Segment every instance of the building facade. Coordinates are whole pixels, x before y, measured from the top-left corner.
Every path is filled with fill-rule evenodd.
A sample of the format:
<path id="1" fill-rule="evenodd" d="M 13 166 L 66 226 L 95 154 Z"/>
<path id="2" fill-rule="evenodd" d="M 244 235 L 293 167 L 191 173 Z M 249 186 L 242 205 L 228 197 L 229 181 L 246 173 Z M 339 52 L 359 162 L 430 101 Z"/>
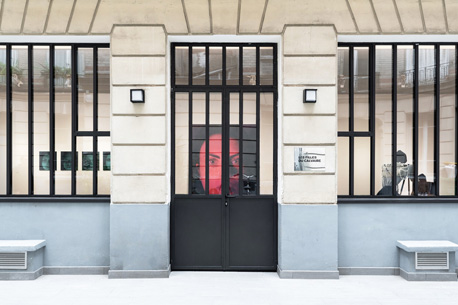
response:
<path id="1" fill-rule="evenodd" d="M 399 274 L 398 240 L 447 240 L 458 243 L 458 205 L 456 171 L 458 152 L 457 88 L 458 2 L 453 0 L 389 0 L 304 1 L 284 0 L 136 1 L 104 0 L 44 1 L 4 0 L 1 5 L 0 42 L 0 171 L 0 240 L 45 240 L 43 273 L 48 274 L 107 274 L 111 278 L 138 277 L 168 277 L 171 270 L 244 270 L 277 271 L 281 278 L 338 278 L 340 274 Z"/>

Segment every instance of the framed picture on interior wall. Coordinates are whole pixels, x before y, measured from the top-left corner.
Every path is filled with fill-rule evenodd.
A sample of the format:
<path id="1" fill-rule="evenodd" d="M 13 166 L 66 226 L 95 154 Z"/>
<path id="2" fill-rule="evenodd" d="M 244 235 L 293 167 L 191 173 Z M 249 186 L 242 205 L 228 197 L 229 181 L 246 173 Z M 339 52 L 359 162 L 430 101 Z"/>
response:
<path id="1" fill-rule="evenodd" d="M 85 171 L 92 171 L 93 169 L 93 152 L 82 152 L 82 170 Z M 97 168 L 99 171 L 99 153 L 97 153 Z"/>
<path id="2" fill-rule="evenodd" d="M 111 169 L 111 152 L 107 151 L 109 152 L 103 152 L 103 171 L 110 171 Z"/>
<path id="3" fill-rule="evenodd" d="M 39 154 L 39 170 L 42 171 L 49 171 L 50 169 L 50 155 L 49 151 L 40 151 Z M 54 168 L 57 169 L 57 154 L 55 151 L 54 160 Z"/>
<path id="4" fill-rule="evenodd" d="M 61 171 L 71 171 L 72 159 L 72 152 L 68 151 L 62 151 L 61 154 Z M 78 170 L 78 161 L 76 161 L 75 166 L 76 170 Z M 78 152 L 76 152 L 76 160 L 78 160 Z"/>

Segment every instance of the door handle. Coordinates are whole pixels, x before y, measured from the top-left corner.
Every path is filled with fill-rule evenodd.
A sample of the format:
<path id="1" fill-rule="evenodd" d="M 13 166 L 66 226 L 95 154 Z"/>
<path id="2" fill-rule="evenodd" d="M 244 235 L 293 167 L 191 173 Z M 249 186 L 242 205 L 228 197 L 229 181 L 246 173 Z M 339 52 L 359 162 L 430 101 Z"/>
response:
<path id="1" fill-rule="evenodd" d="M 226 208 L 228 205 L 228 201 L 226 199 L 225 204 Z"/>

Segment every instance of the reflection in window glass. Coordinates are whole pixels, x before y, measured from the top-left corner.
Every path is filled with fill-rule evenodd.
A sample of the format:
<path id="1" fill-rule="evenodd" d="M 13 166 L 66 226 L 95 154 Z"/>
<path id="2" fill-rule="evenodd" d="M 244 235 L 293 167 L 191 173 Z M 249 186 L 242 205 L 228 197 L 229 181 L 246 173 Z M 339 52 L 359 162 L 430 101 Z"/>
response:
<path id="1" fill-rule="evenodd" d="M 222 85 L 223 72 L 222 65 L 222 47 L 209 47 L 209 79 L 210 85 Z"/>
<path id="2" fill-rule="evenodd" d="M 13 46 L 11 52 L 11 74 L 12 80 L 11 84 L 12 92 L 12 164 L 13 188 L 13 194 L 28 194 L 28 106 L 28 48 L 25 46 Z"/>
<path id="3" fill-rule="evenodd" d="M 369 47 L 355 47 L 354 50 L 354 120 L 354 131 L 369 131 Z"/>
<path id="4" fill-rule="evenodd" d="M 397 193 L 401 195 L 405 195 L 409 196 L 413 190 L 412 188 L 413 170 L 413 151 L 412 147 L 413 135 L 413 97 L 414 75 L 414 51 L 413 46 L 398 46 L 397 53 L 397 140 L 397 151 L 406 156 L 406 162 L 397 162 L 397 177 L 398 175 Z"/>
<path id="5" fill-rule="evenodd" d="M 371 158 L 370 141 L 370 137 L 354 137 L 354 161 L 355 159 L 354 168 L 354 195 L 370 195 L 370 162 Z"/>
<path id="6" fill-rule="evenodd" d="M 98 113 L 98 131 L 110 131 L 110 48 L 99 48 L 98 51 L 98 65 L 97 69 L 98 75 Z"/>
<path id="7" fill-rule="evenodd" d="M 187 47 L 176 47 L 175 50 L 175 81 L 176 85 L 188 85 L 189 83 L 189 48 Z"/>
<path id="8" fill-rule="evenodd" d="M 93 75 L 94 71 L 93 66 L 94 57 L 93 56 L 93 48 L 80 48 L 78 51 L 78 69 L 77 73 L 78 77 L 78 131 L 93 131 Z M 71 86 L 70 80 L 66 86 Z M 70 75 L 67 76 L 69 80 Z"/>
<path id="9" fill-rule="evenodd" d="M 239 47 L 226 47 L 226 84 L 229 85 L 239 85 Z"/>
<path id="10" fill-rule="evenodd" d="M 192 47 L 192 84 L 195 85 L 205 85 L 206 60 L 206 54 L 205 47 Z"/>
<path id="11" fill-rule="evenodd" d="M 349 47 L 339 47 L 338 50 L 338 131 L 349 131 Z"/>
<path id="12" fill-rule="evenodd" d="M 206 177 L 205 174 L 205 140 L 207 139 L 206 132 L 206 98 L 205 93 L 193 93 L 192 98 L 192 194 L 205 194 Z"/>
<path id="13" fill-rule="evenodd" d="M 175 194 L 188 194 L 188 182 L 189 164 L 188 166 L 189 146 L 189 108 L 188 93 L 176 93 L 175 96 Z"/>
<path id="14" fill-rule="evenodd" d="M 260 47 L 260 85 L 272 85 L 273 83 L 273 59 L 274 61 L 273 54 L 273 48 L 271 47 Z"/>
<path id="15" fill-rule="evenodd" d="M 98 145 L 99 156 L 101 163 L 98 169 L 97 184 L 98 190 L 97 188 L 97 193 L 101 195 L 110 195 L 111 169 L 111 141 L 110 137 L 99 137 L 97 145 Z"/>
<path id="16" fill-rule="evenodd" d="M 0 46 L 0 164 L 6 165 L 7 161 L 7 144 L 6 139 L 7 139 L 6 116 L 6 59 L 6 46 Z M 6 166 L 0 166 L 0 194 L 2 195 L 6 194 Z"/>
<path id="17" fill-rule="evenodd" d="M 418 75 L 419 79 L 418 118 L 418 187 L 419 195 L 426 196 L 435 195 L 434 154 L 435 139 L 434 138 L 435 123 L 434 119 L 435 113 L 434 87 L 435 83 L 435 51 L 434 46 L 419 46 L 419 60 Z"/>
<path id="18" fill-rule="evenodd" d="M 257 114 L 256 109 L 256 93 L 245 93 L 243 96 L 243 151 L 242 163 L 243 173 L 243 195 L 256 195 L 258 189 L 257 164 L 256 160 L 257 158 L 257 133 L 256 118 Z"/>
<path id="19" fill-rule="evenodd" d="M 55 85 L 55 148 L 57 152 L 64 151 L 71 151 L 72 149 L 71 141 L 72 137 L 72 124 L 71 85 L 71 80 L 67 79 L 69 74 L 71 77 L 71 46 L 55 46 L 55 76 L 54 74 Z M 55 175 L 55 194 L 60 195 L 67 195 L 71 194 L 71 171 L 60 171 L 56 170 Z"/>
<path id="20" fill-rule="evenodd" d="M 50 55 L 48 46 L 34 46 L 33 51 L 33 66 L 34 70 L 33 80 L 34 88 L 33 92 L 34 96 L 33 100 L 34 106 L 33 120 L 34 165 L 34 194 L 49 194 L 50 186 L 49 187 L 50 176 L 49 169 L 45 170 L 42 163 L 44 157 L 43 152 L 49 153 L 49 88 L 49 57 Z"/>
<path id="21" fill-rule="evenodd" d="M 243 84 L 246 85 L 256 85 L 256 48 L 254 47 L 243 47 Z"/>
<path id="22" fill-rule="evenodd" d="M 79 154 L 78 159 L 79 159 L 78 170 L 76 174 L 76 183 L 77 181 L 76 189 L 78 195 L 88 195 L 93 193 L 93 171 L 95 165 L 97 171 L 101 169 L 99 169 L 100 161 L 100 157 L 97 153 L 97 162 L 94 162 L 93 153 L 93 137 L 77 137 L 77 150 Z"/>
<path id="23" fill-rule="evenodd" d="M 375 158 L 375 193 L 379 196 L 392 196 L 392 108 L 392 46 L 376 46 L 375 71 L 376 78 L 375 83 L 376 96 L 375 99 Z"/>
<path id="24" fill-rule="evenodd" d="M 220 195 L 222 192 L 222 115 L 222 97 L 221 93 L 210 93 L 210 97 L 209 106 L 210 104 L 209 115 L 210 122 L 209 131 L 209 147 L 208 152 L 205 157 L 208 158 L 208 163 L 204 162 L 208 168 L 208 194 L 213 195 Z M 235 194 L 238 189 L 232 187 L 234 186 L 238 186 L 238 163 L 233 162 L 238 160 L 238 148 L 235 152 L 233 146 L 231 146 L 229 157 L 229 194 Z M 203 172 L 204 169 L 200 169 L 202 178 Z"/>
<path id="25" fill-rule="evenodd" d="M 338 149 L 337 165 L 338 167 L 337 169 L 338 181 L 337 185 L 338 189 L 338 195 L 349 195 L 349 137 L 338 137 L 337 149 Z"/>
<path id="26" fill-rule="evenodd" d="M 274 137 L 273 132 L 274 130 L 273 93 L 260 93 L 260 144 L 260 154 L 259 158 L 260 168 L 260 194 L 273 194 L 273 173 L 274 167 L 273 150 L 274 146 L 273 141 Z"/>
<path id="27" fill-rule="evenodd" d="M 455 46 L 441 46 L 440 51 L 440 130 L 439 145 L 440 153 L 439 160 L 440 190 L 439 195 L 456 195 L 456 176 L 457 172 L 456 165 L 455 147 L 456 143 L 456 132 L 455 128 L 456 124 L 455 109 L 456 79 Z"/>

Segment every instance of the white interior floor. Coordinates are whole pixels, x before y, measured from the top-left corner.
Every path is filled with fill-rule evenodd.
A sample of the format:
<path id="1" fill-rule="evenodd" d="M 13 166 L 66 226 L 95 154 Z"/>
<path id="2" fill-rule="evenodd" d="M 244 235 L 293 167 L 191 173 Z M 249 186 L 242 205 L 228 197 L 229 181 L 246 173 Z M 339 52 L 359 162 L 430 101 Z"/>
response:
<path id="1" fill-rule="evenodd" d="M 408 282 L 398 276 L 341 276 L 339 280 L 297 280 L 279 279 L 276 273 L 199 272 L 172 272 L 170 279 L 123 279 L 109 280 L 103 275 L 45 275 L 34 281 L 0 281 L 0 305 L 19 304 L 44 304 L 48 305 L 95 304 L 126 305 L 157 304 L 210 304 L 214 305 L 223 304 L 335 304 L 375 304 L 456 305 L 458 301 L 458 282 Z"/>

